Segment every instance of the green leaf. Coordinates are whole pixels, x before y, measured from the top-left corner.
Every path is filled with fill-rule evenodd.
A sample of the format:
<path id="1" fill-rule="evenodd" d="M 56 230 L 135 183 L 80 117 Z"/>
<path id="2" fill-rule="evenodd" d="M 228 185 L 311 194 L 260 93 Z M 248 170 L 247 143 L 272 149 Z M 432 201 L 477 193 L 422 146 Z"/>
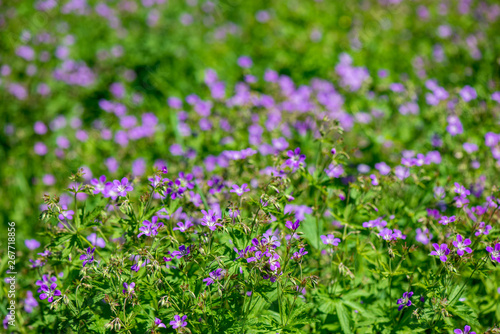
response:
<path id="1" fill-rule="evenodd" d="M 461 318 L 468 324 L 472 326 L 475 326 L 479 327 L 481 326 L 478 321 L 477 319 L 477 315 L 474 310 L 467 305 L 458 305 L 460 306 L 453 307 L 449 306 L 448 309 L 451 313 Z"/>
<path id="2" fill-rule="evenodd" d="M 336 304 L 337 317 L 338 315 L 340 325 L 344 334 L 348 334 L 352 333 L 350 326 L 350 318 L 347 310 L 343 304 L 344 303 L 338 302 Z"/>

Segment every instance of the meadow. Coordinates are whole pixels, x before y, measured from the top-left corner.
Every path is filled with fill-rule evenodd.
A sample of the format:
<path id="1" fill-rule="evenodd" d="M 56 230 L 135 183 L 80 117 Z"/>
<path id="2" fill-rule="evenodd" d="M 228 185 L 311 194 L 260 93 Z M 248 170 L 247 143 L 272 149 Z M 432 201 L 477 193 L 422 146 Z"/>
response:
<path id="1" fill-rule="evenodd" d="M 500 125 L 500 3 L 483 0 L 286 0 L 37 0 L 17 1 L 0 1 L 0 238 L 0 313 L 5 333 L 449 333 L 459 334 L 500 333 Z"/>

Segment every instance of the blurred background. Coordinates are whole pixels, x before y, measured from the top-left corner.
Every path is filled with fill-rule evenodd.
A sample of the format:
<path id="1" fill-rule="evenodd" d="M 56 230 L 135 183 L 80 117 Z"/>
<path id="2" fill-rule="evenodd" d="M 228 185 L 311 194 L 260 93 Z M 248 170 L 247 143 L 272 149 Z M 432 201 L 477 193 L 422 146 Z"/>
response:
<path id="1" fill-rule="evenodd" d="M 185 164 L 190 154 L 178 154 L 179 144 L 181 152 L 220 152 L 220 146 L 206 146 L 192 134 L 185 136 L 179 127 L 179 114 L 166 103 L 169 97 L 184 98 L 192 93 L 206 100 L 213 92 L 205 85 L 208 69 L 213 69 L 224 83 L 227 92 L 232 92 L 235 84 L 250 74 L 259 79 L 254 86 L 257 91 L 267 68 L 289 77 L 298 86 L 309 83 L 314 78 L 338 81 L 342 78 L 336 66 L 342 61 L 349 62 L 364 77 L 362 86 L 344 90 L 341 97 L 344 110 L 351 116 L 363 111 L 378 110 L 386 114 L 390 122 L 374 131 L 368 126 L 354 130 L 346 139 L 356 143 L 362 153 L 354 158 L 369 165 L 389 157 L 385 149 L 389 143 L 398 150 L 428 147 L 434 134 L 443 130 L 439 124 L 446 124 L 446 106 L 430 108 L 424 97 L 425 83 L 433 78 L 455 96 L 466 84 L 474 87 L 478 95 L 490 101 L 463 106 L 462 121 L 466 127 L 484 127 L 477 137 L 482 142 L 485 130 L 497 127 L 498 104 L 490 100 L 490 94 L 499 89 L 500 7 L 497 1 L 460 0 L 436 1 L 365 0 L 361 1 L 295 0 L 279 1 L 205 0 L 64 0 L 12 1 L 0 0 L 0 219 L 3 226 L 10 220 L 18 223 L 18 236 L 36 236 L 43 194 L 61 194 L 68 206 L 72 199 L 64 190 L 70 185 L 69 176 L 84 167 L 87 180 L 105 173 L 116 178 L 142 175 L 155 164 Z M 414 101 L 419 115 L 404 117 L 400 107 L 404 99 L 396 93 L 395 83 L 403 83 L 407 92 L 405 99 Z M 246 55 L 253 61 L 251 67 L 243 66 L 237 60 Z"/>

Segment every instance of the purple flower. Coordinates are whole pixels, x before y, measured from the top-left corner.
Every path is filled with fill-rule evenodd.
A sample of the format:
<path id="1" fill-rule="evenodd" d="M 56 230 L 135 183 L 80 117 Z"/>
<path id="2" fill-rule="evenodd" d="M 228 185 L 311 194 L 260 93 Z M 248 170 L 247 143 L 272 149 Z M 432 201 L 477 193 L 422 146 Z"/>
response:
<path id="1" fill-rule="evenodd" d="M 469 246 L 471 244 L 471 240 L 469 239 L 463 239 L 463 237 L 459 234 L 458 233 L 456 241 L 453 241 L 453 246 L 457 248 L 457 254 L 461 256 L 463 256 L 465 251 L 470 254 L 472 251 L 473 250 L 469 247 L 466 246 Z"/>
<path id="2" fill-rule="evenodd" d="M 296 148 L 294 151 L 290 150 L 287 153 L 289 159 L 286 160 L 282 167 L 284 168 L 288 167 L 292 169 L 293 173 L 297 169 L 303 166 L 305 163 L 306 156 L 299 153 L 301 152 L 300 148 Z"/>
<path id="3" fill-rule="evenodd" d="M 195 183 L 193 182 L 192 181 L 194 177 L 193 174 L 186 174 L 183 172 L 181 172 L 180 171 L 178 180 L 180 181 L 180 185 L 185 189 L 194 189 Z"/>
<path id="4" fill-rule="evenodd" d="M 240 67 L 245 68 L 249 68 L 251 67 L 253 63 L 251 58 L 247 56 L 242 56 L 238 58 L 237 62 Z"/>
<path id="5" fill-rule="evenodd" d="M 124 289 L 122 290 L 123 294 L 130 296 L 133 294 L 135 294 L 135 290 L 134 289 L 136 284 L 133 282 L 129 284 L 125 282 L 123 284 Z"/>
<path id="6" fill-rule="evenodd" d="M 41 243 L 34 239 L 28 239 L 26 240 L 25 241 L 25 245 L 28 249 L 33 250 L 34 250 L 40 247 Z"/>
<path id="7" fill-rule="evenodd" d="M 118 180 L 114 180 L 113 183 L 113 191 L 116 192 L 117 196 L 123 197 L 127 197 L 127 192 L 129 192 L 133 190 L 133 188 L 126 177 L 122 178 L 121 182 Z"/>
<path id="8" fill-rule="evenodd" d="M 292 257 L 292 259 L 296 260 L 297 261 L 299 260 L 309 252 L 305 251 L 305 248 L 302 248 L 298 251 L 300 252 L 295 252 Z"/>
<path id="9" fill-rule="evenodd" d="M 430 232 L 429 234 L 429 229 L 426 229 L 422 231 L 422 229 L 418 228 L 416 230 L 417 235 L 415 240 L 425 245 L 427 245 L 433 237 L 433 236 Z"/>
<path id="10" fill-rule="evenodd" d="M 204 216 L 201 220 L 201 225 L 206 226 L 212 231 L 215 231 L 217 228 L 217 226 L 222 226 L 219 222 L 218 224 L 219 215 L 215 212 L 212 210 L 208 210 L 208 212 L 204 210 L 201 210 Z"/>
<path id="11" fill-rule="evenodd" d="M 140 269 L 141 268 L 145 266 L 150 262 L 146 257 L 145 262 L 140 255 L 132 255 L 130 258 L 130 260 L 134 261 L 134 263 L 131 267 L 131 270 L 138 272 Z"/>
<path id="12" fill-rule="evenodd" d="M 190 220 L 185 220 L 185 223 L 179 222 L 177 224 L 178 227 L 173 228 L 173 230 L 179 230 L 179 231 L 184 233 L 185 232 L 191 227 L 193 226 L 193 225 Z"/>
<path id="13" fill-rule="evenodd" d="M 342 165 L 338 164 L 330 164 L 327 169 L 326 167 L 324 170 L 328 177 L 333 178 L 338 178 L 344 173 L 344 169 Z"/>
<path id="14" fill-rule="evenodd" d="M 217 280 L 219 280 L 223 278 L 225 274 L 226 271 L 220 268 L 216 269 L 216 270 L 209 273 L 209 277 L 203 279 L 203 282 L 206 282 L 207 287 L 208 286 L 212 284 Z"/>
<path id="15" fill-rule="evenodd" d="M 53 282 L 49 287 L 47 284 L 43 284 L 41 287 L 42 292 L 39 297 L 42 300 L 47 299 L 49 303 L 52 303 L 53 301 L 54 296 L 58 296 L 62 295 L 60 290 L 56 290 L 57 286 L 57 283 Z"/>
<path id="16" fill-rule="evenodd" d="M 190 246 L 186 247 L 185 245 L 181 245 L 179 248 L 179 251 L 174 251 L 170 254 L 173 256 L 179 259 L 190 254 Z"/>
<path id="17" fill-rule="evenodd" d="M 404 307 L 408 307 L 412 305 L 411 298 L 413 294 L 413 292 L 404 292 L 402 298 L 397 300 L 398 307 L 398 311 L 401 311 Z"/>
<path id="18" fill-rule="evenodd" d="M 175 329 L 181 327 L 185 327 L 187 326 L 187 322 L 185 321 L 187 317 L 185 314 L 182 318 L 178 315 L 174 315 L 174 320 L 170 321 L 170 325 Z"/>
<path id="19" fill-rule="evenodd" d="M 464 197 L 470 195 L 470 191 L 463 186 L 458 183 L 454 183 L 455 189 L 454 187 L 454 192 L 458 194 L 460 197 Z"/>
<path id="20" fill-rule="evenodd" d="M 251 190 L 245 182 L 240 188 L 238 185 L 233 185 L 232 187 L 233 189 L 229 191 L 235 193 L 239 196 L 242 196 L 245 192 L 249 192 Z"/>
<path id="21" fill-rule="evenodd" d="M 296 220 L 296 221 L 292 223 L 291 221 L 287 221 L 285 224 L 285 226 L 289 229 L 293 231 L 296 231 L 300 225 L 300 220 Z"/>
<path id="22" fill-rule="evenodd" d="M 104 239 L 99 237 L 98 238 L 96 233 L 91 233 L 87 238 L 93 246 L 97 246 L 101 248 L 104 248 L 106 245 L 106 243 Z"/>
<path id="23" fill-rule="evenodd" d="M 474 88 L 468 85 L 465 85 L 459 93 L 462 98 L 465 102 L 468 102 L 472 100 L 477 98 L 477 94 Z"/>
<path id="24" fill-rule="evenodd" d="M 150 186 L 154 189 L 155 189 L 163 185 L 165 181 L 168 181 L 168 179 L 164 178 L 159 177 L 161 176 L 156 175 L 153 177 L 147 179 L 150 181 Z"/>
<path id="25" fill-rule="evenodd" d="M 330 234 L 326 235 L 321 235 L 320 237 L 322 241 L 325 245 L 329 245 L 338 246 L 339 242 L 342 241 L 338 238 L 335 238 L 334 235 Z"/>
<path id="26" fill-rule="evenodd" d="M 37 291 L 39 293 L 43 292 L 42 291 L 41 286 L 45 284 L 45 285 L 49 285 L 58 281 L 56 276 L 44 275 L 42 277 L 42 280 L 37 280 L 35 284 L 40 287 Z"/>
<path id="27" fill-rule="evenodd" d="M 67 220 L 71 220 L 73 219 L 74 211 L 72 210 L 66 210 L 67 208 L 67 206 L 63 205 L 62 207 L 63 209 L 58 216 L 61 221 Z"/>
<path id="28" fill-rule="evenodd" d="M 440 219 L 441 217 L 441 216 L 440 212 L 436 209 L 427 209 L 428 214 L 431 218 L 436 219 Z"/>
<path id="29" fill-rule="evenodd" d="M 393 238 L 393 240 L 401 239 L 404 240 L 406 239 L 406 235 L 402 234 L 403 233 L 399 230 L 398 229 L 394 229 L 394 232 L 392 236 Z"/>
<path id="30" fill-rule="evenodd" d="M 450 217 L 444 216 L 443 215 L 439 221 L 440 224 L 445 225 L 446 225 L 450 223 L 455 221 L 457 217 L 453 216 Z"/>
<path id="31" fill-rule="evenodd" d="M 25 300 L 24 299 L 24 304 L 25 304 L 24 308 L 27 313 L 31 313 L 33 312 L 33 308 L 38 307 L 38 303 L 36 299 L 33 296 L 33 295 L 32 291 L 27 291 L 27 296 Z"/>
<path id="32" fill-rule="evenodd" d="M 485 225 L 485 223 L 484 222 L 480 222 L 480 223 L 477 229 L 476 228 L 475 236 L 478 236 L 482 234 L 487 235 L 489 234 L 489 232 L 492 228 L 492 226 L 490 225 Z"/>
<path id="33" fill-rule="evenodd" d="M 162 321 L 158 318 L 155 317 L 154 326 L 160 328 L 166 328 L 166 325 L 162 323 Z"/>
<path id="34" fill-rule="evenodd" d="M 470 154 L 478 150 L 478 146 L 476 144 L 472 143 L 464 143 L 463 146 L 464 150 L 468 153 Z"/>
<path id="35" fill-rule="evenodd" d="M 452 115 L 447 118 L 448 124 L 448 125 L 446 129 L 450 135 L 454 136 L 460 134 L 464 132 L 463 126 L 458 116 Z"/>
<path id="36" fill-rule="evenodd" d="M 168 183 L 167 194 L 171 195 L 171 199 L 174 199 L 182 197 L 186 189 L 185 187 L 182 187 L 180 178 L 175 180 L 176 181 L 168 181 Z"/>
<path id="37" fill-rule="evenodd" d="M 139 239 L 142 235 L 151 236 L 155 237 L 158 233 L 158 229 L 164 226 L 162 222 L 158 222 L 158 218 L 157 216 L 153 216 L 151 220 L 152 221 L 147 220 L 143 221 L 143 226 L 138 229 L 142 232 L 137 235 Z"/>
<path id="38" fill-rule="evenodd" d="M 94 260 L 94 256 L 93 254 L 95 250 L 95 246 L 94 248 L 88 247 L 85 254 L 83 254 L 80 256 L 80 260 L 84 260 L 82 268 L 83 266 L 84 268 L 87 263 L 92 263 Z"/>
<path id="39" fill-rule="evenodd" d="M 380 230 L 386 226 L 387 224 L 387 222 L 383 220 L 381 220 L 382 218 L 380 217 L 373 220 L 367 221 L 369 222 L 364 222 L 363 225 L 364 228 L 377 228 Z"/>
<path id="40" fill-rule="evenodd" d="M 375 163 L 375 168 L 379 171 L 381 175 L 388 175 L 391 171 L 391 169 L 385 162 Z"/>
<path id="41" fill-rule="evenodd" d="M 455 329 L 454 332 L 456 334 L 476 334 L 476 332 L 470 332 L 471 328 L 469 325 L 467 325 L 465 326 L 463 331 L 460 329 Z"/>
<path id="42" fill-rule="evenodd" d="M 447 244 L 442 244 L 440 245 L 436 243 L 434 243 L 433 246 L 435 250 L 430 253 L 430 255 L 434 256 L 438 256 L 442 262 L 446 262 L 447 260 L 447 256 L 450 252 L 450 250 L 448 248 Z"/>
<path id="43" fill-rule="evenodd" d="M 104 193 L 104 192 L 106 184 L 106 177 L 107 176 L 103 175 L 98 179 L 95 178 L 90 181 L 90 182 L 94 187 L 94 195 L 101 193 L 105 194 Z"/>
<path id="44" fill-rule="evenodd" d="M 391 229 L 385 228 L 380 231 L 379 236 L 383 237 L 381 238 L 388 242 L 393 240 L 393 231 Z"/>
<path id="45" fill-rule="evenodd" d="M 281 267 L 279 261 L 279 255 L 276 253 L 273 254 L 267 253 L 267 255 L 269 258 L 268 265 L 269 263 L 269 269 L 273 272 L 275 272 Z"/>
<path id="46" fill-rule="evenodd" d="M 494 248 L 489 246 L 487 248 L 486 246 L 486 250 L 491 254 L 491 256 L 492 261 L 495 261 L 500 262 L 500 243 L 497 243 Z"/>
<path id="47" fill-rule="evenodd" d="M 396 177 L 397 177 L 401 180 L 403 180 L 409 177 L 410 176 L 410 172 L 409 168 L 407 168 L 403 166 L 396 166 L 395 169 L 395 173 Z"/>
<path id="48" fill-rule="evenodd" d="M 270 244 L 272 248 L 275 249 L 281 245 L 281 244 L 276 235 L 279 235 L 279 231 L 277 230 L 274 232 L 270 229 L 263 234 L 263 238 L 261 240 L 261 244 L 265 246 Z M 255 246 L 258 246 L 258 241 L 257 239 L 253 239 Z"/>
<path id="49" fill-rule="evenodd" d="M 444 187 L 438 186 L 436 187 L 434 187 L 434 198 L 437 199 L 442 199 L 446 196 Z"/>

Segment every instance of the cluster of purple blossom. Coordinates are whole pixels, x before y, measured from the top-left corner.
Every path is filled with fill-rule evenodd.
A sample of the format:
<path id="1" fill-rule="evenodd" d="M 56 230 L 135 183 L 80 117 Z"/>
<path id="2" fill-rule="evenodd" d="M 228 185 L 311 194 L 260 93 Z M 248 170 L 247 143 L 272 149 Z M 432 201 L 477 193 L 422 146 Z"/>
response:
<path id="1" fill-rule="evenodd" d="M 139 238 L 143 235 L 145 235 L 149 237 L 155 237 L 158 233 L 158 229 L 159 229 L 164 226 L 164 224 L 158 221 L 158 217 L 156 216 L 152 216 L 151 221 L 147 220 L 143 220 L 143 226 L 138 229 L 142 232 L 140 232 L 137 237 Z"/>
<path id="2" fill-rule="evenodd" d="M 130 192 L 133 190 L 133 186 L 129 182 L 128 178 L 124 177 L 120 180 L 114 180 L 111 182 L 106 182 L 106 176 L 102 175 L 99 179 L 94 178 L 90 182 L 94 187 L 94 196 L 100 193 L 106 198 L 111 198 L 115 200 L 119 197 L 126 197 L 128 192 Z"/>
<path id="3" fill-rule="evenodd" d="M 256 238 L 252 239 L 251 245 L 240 251 L 236 247 L 234 250 L 238 255 L 235 260 L 242 258 L 246 259 L 247 263 L 253 263 L 255 267 L 261 271 L 263 279 L 269 279 L 273 284 L 282 273 L 280 269 L 281 269 L 280 257 L 276 250 L 281 244 L 277 236 L 280 231 L 273 232 L 272 230 L 268 230 L 262 236 L 260 240 Z M 308 253 L 300 250 L 296 257 L 300 257 Z"/>

